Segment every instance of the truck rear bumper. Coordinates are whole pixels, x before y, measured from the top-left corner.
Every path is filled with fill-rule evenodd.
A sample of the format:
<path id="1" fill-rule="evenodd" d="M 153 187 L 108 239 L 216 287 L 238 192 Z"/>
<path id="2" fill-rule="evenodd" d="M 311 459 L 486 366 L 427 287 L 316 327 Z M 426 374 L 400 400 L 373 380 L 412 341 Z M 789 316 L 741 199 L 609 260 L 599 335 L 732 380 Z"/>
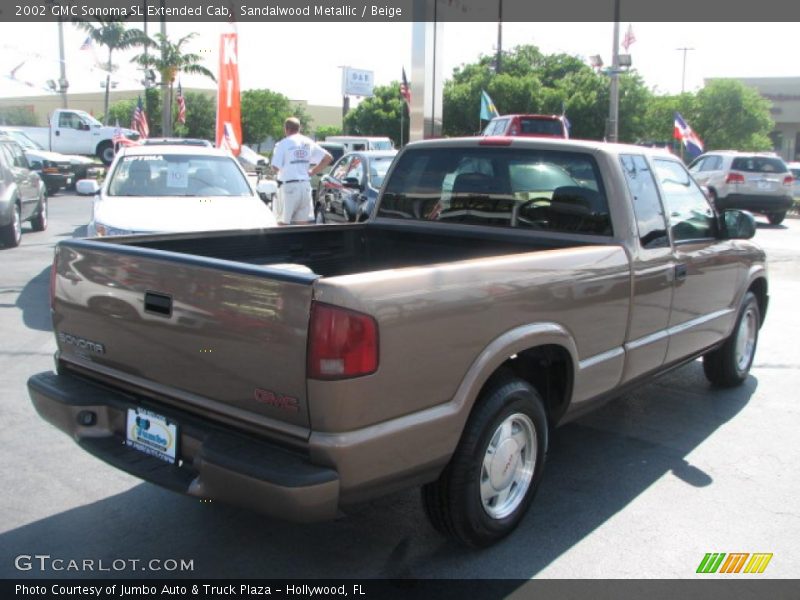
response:
<path id="1" fill-rule="evenodd" d="M 329 520 L 337 515 L 339 500 L 339 476 L 333 469 L 313 465 L 306 456 L 211 424 L 187 413 L 158 406 L 136 397 L 72 375 L 47 372 L 32 376 L 27 383 L 34 407 L 43 418 L 72 437 L 83 449 L 115 467 L 160 486 L 203 499 L 210 499 L 240 506 L 275 517 L 300 522 Z M 124 445 L 128 408 L 143 407 L 163 415 L 180 426 L 176 464 L 171 464 Z"/>

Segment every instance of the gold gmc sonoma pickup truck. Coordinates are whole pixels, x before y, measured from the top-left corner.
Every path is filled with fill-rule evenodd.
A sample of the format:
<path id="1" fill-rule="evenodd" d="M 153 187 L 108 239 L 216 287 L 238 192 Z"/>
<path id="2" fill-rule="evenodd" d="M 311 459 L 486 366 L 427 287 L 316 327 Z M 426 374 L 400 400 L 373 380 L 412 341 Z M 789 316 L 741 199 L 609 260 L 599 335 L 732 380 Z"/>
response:
<path id="1" fill-rule="evenodd" d="M 57 246 L 51 280 L 52 315 L 57 344 L 56 373 L 40 373 L 29 379 L 29 393 L 41 417 L 73 437 L 81 448 L 122 470 L 175 491 L 231 503 L 285 519 L 311 521 L 335 518 L 341 508 L 404 487 L 421 485 L 424 507 L 435 529 L 467 545 L 485 547 L 511 532 L 525 515 L 542 477 L 550 429 L 660 374 L 702 356 L 705 373 L 714 385 L 735 386 L 747 378 L 768 301 L 764 252 L 748 240 L 756 232 L 752 215 L 733 209 L 718 215 L 677 157 L 641 147 L 580 141 L 485 137 L 410 143 L 396 158 L 368 223 L 62 241 Z"/>

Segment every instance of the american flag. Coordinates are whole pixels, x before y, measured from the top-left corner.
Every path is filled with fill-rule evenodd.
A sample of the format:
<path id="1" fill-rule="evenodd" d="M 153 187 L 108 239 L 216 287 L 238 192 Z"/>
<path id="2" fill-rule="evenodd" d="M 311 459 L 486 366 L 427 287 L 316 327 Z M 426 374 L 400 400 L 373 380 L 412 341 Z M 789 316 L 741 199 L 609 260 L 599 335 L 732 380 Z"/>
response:
<path id="1" fill-rule="evenodd" d="M 178 110 L 177 121 L 184 125 L 186 121 L 186 102 L 182 92 L 181 82 L 178 83 L 176 102 L 177 102 Z"/>
<path id="2" fill-rule="evenodd" d="M 138 132 L 143 140 L 149 137 L 149 127 L 147 121 L 147 117 L 144 108 L 141 96 L 139 96 L 137 104 L 133 111 L 131 123 L 131 129 Z"/>
<path id="3" fill-rule="evenodd" d="M 635 36 L 632 29 L 632 24 L 629 24 L 629 26 L 622 41 L 622 45 L 626 52 L 627 52 L 629 48 L 636 40 Z"/>
<path id="4" fill-rule="evenodd" d="M 87 37 L 84 41 L 80 47 L 80 50 L 88 50 L 93 49 L 93 41 L 91 37 L 92 36 L 87 36 Z"/>
<path id="5" fill-rule="evenodd" d="M 410 108 L 411 96 L 410 90 L 405 71 L 403 66 L 402 71 L 402 80 L 400 86 L 400 93 Z"/>

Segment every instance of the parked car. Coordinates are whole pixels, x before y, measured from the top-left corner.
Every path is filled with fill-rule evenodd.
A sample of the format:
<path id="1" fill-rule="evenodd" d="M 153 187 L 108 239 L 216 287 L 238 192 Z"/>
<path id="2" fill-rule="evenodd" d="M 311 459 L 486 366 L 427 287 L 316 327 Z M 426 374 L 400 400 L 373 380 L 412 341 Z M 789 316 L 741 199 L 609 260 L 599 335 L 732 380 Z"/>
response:
<path id="1" fill-rule="evenodd" d="M 156 138 L 147 138 L 141 141 L 142 145 L 181 145 L 190 146 L 213 147 L 215 146 L 209 141 L 204 139 L 198 138 L 161 137 Z"/>
<path id="2" fill-rule="evenodd" d="M 138 133 L 129 129 L 109 126 L 105 126 L 87 112 L 73 109 L 57 109 L 49 116 L 49 127 L 17 127 L 46 150 L 68 154 L 74 154 L 92 156 L 97 156 L 104 164 L 109 165 L 113 160 L 115 152 L 114 147 L 114 136 L 120 134 L 132 141 L 137 141 L 140 137 Z"/>
<path id="3" fill-rule="evenodd" d="M 105 166 L 95 159 L 83 155 L 65 154 L 45 150 L 39 143 L 31 139 L 25 132 L 18 128 L 2 127 L 0 133 L 6 133 L 22 146 L 31 162 L 35 160 L 43 163 L 43 169 L 58 166 L 59 171 L 67 176 L 67 170 L 64 165 L 65 161 L 69 163 L 68 175 L 63 187 L 69 190 L 75 189 L 75 185 L 78 180 L 89 178 L 97 178 L 103 176 L 106 170 Z M 54 183 L 48 186 L 48 194 L 52 196 L 57 190 Z M 48 165 L 47 162 L 54 163 Z M 47 179 L 43 177 L 47 183 Z"/>
<path id="4" fill-rule="evenodd" d="M 44 182 L 49 196 L 55 195 L 61 189 L 74 184 L 74 175 L 71 169 L 71 164 L 68 158 L 60 154 L 43 150 L 23 133 L 18 131 L 0 130 L 0 136 L 4 136 L 14 140 L 22 147 L 31 169 L 37 172 Z"/>
<path id="5" fill-rule="evenodd" d="M 564 116 L 554 115 L 526 114 L 512 114 L 495 117 L 488 123 L 483 132 L 483 136 L 505 136 L 569 138 L 569 129 L 568 122 Z"/>
<path id="6" fill-rule="evenodd" d="M 690 164 L 689 169 L 696 181 L 707 189 L 709 198 L 719 210 L 730 208 L 743 209 L 766 216 L 771 224 L 780 224 L 784 219 L 787 212 L 793 205 L 793 187 L 794 179 L 785 162 L 777 155 L 731 151 L 713 151 L 701 155 Z"/>
<path id="7" fill-rule="evenodd" d="M 321 179 L 316 196 L 318 200 L 315 205 L 315 215 L 317 223 L 363 221 L 370 215 L 384 178 L 397 152 L 397 150 L 356 152 L 345 154 L 332 166 L 330 172 Z"/>
<path id="8" fill-rule="evenodd" d="M 787 165 L 794 179 L 793 184 L 793 195 L 795 199 L 800 200 L 800 162 L 791 162 L 787 164 Z"/>
<path id="9" fill-rule="evenodd" d="M 7 136 L 0 136 L 0 242 L 6 247 L 16 247 L 21 243 L 22 222 L 29 221 L 34 232 L 46 230 L 48 207 L 46 186 L 41 178 L 30 166 L 21 146 Z"/>
<path id="10" fill-rule="evenodd" d="M 239 163 L 225 150 L 193 146 L 153 146 L 141 145 L 123 148 L 118 154 L 102 187 L 93 180 L 79 181 L 80 190 L 96 194 L 91 219 L 87 230 L 88 236 L 108 236 L 138 233 L 248 229 L 270 227 L 277 224 L 273 214 L 256 195 Z"/>
<path id="11" fill-rule="evenodd" d="M 334 143 L 325 141 L 317 143 L 332 156 L 332 161 L 323 171 L 311 177 L 310 183 L 312 191 L 312 195 L 316 212 L 317 200 L 317 194 L 321 183 L 322 177 L 330 173 L 332 166 L 345 154 L 346 150 L 344 145 L 340 143 Z"/>
<path id="12" fill-rule="evenodd" d="M 330 143 L 342 144 L 344 148 L 345 152 L 379 150 L 393 150 L 394 146 L 390 138 L 377 136 L 330 136 L 326 137 L 325 142 Z"/>

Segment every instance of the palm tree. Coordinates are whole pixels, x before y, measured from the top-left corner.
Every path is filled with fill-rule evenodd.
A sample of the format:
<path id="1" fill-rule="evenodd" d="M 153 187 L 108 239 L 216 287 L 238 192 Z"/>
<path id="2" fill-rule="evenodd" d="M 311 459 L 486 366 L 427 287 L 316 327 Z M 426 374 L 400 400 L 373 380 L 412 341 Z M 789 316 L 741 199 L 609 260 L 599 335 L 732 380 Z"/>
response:
<path id="1" fill-rule="evenodd" d="M 87 21 L 79 21 L 75 24 L 81 29 L 87 32 L 92 41 L 100 46 L 105 46 L 108 50 L 108 56 L 105 69 L 107 73 L 105 89 L 104 110 L 104 124 L 108 125 L 109 103 L 109 97 L 111 85 L 111 73 L 117 68 L 112 62 L 112 56 L 114 52 L 148 45 L 153 42 L 140 30 L 126 28 L 120 21 L 97 19 L 97 25 Z"/>
<path id="2" fill-rule="evenodd" d="M 166 130 L 162 132 L 165 136 L 171 134 L 172 122 L 173 87 L 179 73 L 194 74 L 202 75 L 216 81 L 212 72 L 201 64 L 202 58 L 199 54 L 183 52 L 183 47 L 198 34 L 192 33 L 184 36 L 174 43 L 165 35 L 159 33 L 155 35 L 156 41 L 151 40 L 150 45 L 159 46 L 161 50 L 160 55 L 143 53 L 135 57 L 131 60 L 146 68 L 153 68 L 161 73 L 161 83 L 164 95 L 163 102 Z"/>

